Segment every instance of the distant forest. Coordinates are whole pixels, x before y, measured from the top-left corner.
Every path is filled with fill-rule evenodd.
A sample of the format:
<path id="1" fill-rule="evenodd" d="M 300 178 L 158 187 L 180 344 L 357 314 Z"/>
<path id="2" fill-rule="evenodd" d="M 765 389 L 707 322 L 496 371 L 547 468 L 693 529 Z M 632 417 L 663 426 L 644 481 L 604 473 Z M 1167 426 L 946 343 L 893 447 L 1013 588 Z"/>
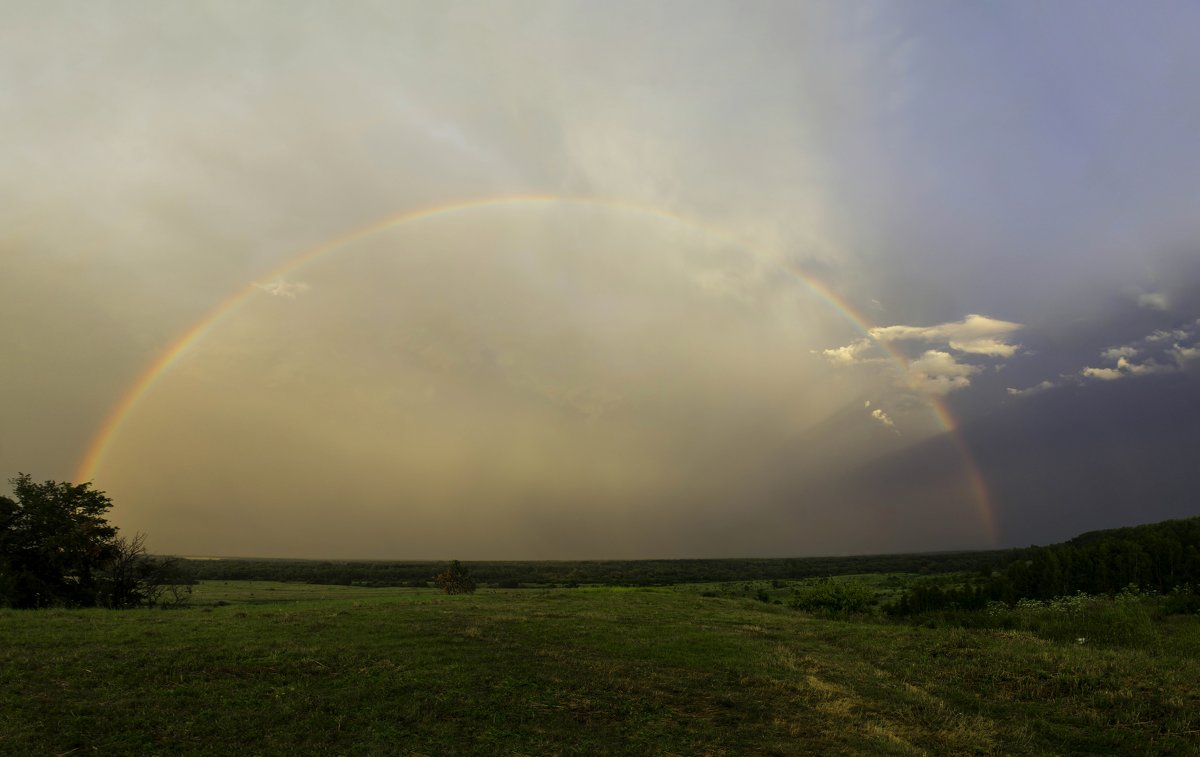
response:
<path id="1" fill-rule="evenodd" d="M 953 589 L 932 585 L 917 586 L 904 595 L 892 610 L 903 615 L 945 609 L 981 609 L 991 602 L 1014 603 L 1022 599 L 1047 600 L 1081 592 L 1092 595 L 1114 595 L 1130 587 L 1149 593 L 1195 596 L 1200 592 L 1200 517 L 1086 533 L 1061 544 L 1006 551 L 1000 560 L 981 568 L 979 577 Z"/>
<path id="2" fill-rule="evenodd" d="M 660 560 L 537 561 L 462 561 L 479 584 L 502 588 L 593 585 L 646 586 L 709 582 L 801 579 L 839 575 L 894 572 L 932 574 L 976 570 L 996 559 L 996 552 L 949 552 L 939 553 L 833 557 Z M 434 574 L 445 568 L 446 562 L 325 561 L 272 559 L 214 559 L 184 561 L 198 580 L 268 580 L 328 584 L 380 586 L 427 586 Z"/>
<path id="3" fill-rule="evenodd" d="M 1196 594 L 1200 587 L 1200 517 L 1083 534 L 1062 544 L 1006 550 L 802 558 L 560 561 L 493 561 L 463 562 L 480 585 L 504 588 L 594 585 L 645 586 L 708 582 L 790 580 L 868 573 L 964 574 L 968 577 L 949 587 L 934 582 L 919 584 L 904 594 L 892 610 L 901 615 L 948 608 L 979 609 L 994 601 L 1013 603 L 1023 598 L 1046 599 L 1077 593 L 1115 594 L 1133 584 L 1144 592 Z M 272 559 L 184 560 L 186 568 L 197 580 L 266 580 L 370 586 L 426 586 L 446 562 L 327 561 Z"/>

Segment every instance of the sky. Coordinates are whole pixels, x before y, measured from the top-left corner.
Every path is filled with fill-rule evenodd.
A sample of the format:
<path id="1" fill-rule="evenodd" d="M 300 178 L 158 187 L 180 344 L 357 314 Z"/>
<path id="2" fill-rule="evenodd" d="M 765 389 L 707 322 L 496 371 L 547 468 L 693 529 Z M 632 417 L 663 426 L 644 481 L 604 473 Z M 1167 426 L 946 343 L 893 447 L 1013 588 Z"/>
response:
<path id="1" fill-rule="evenodd" d="M 991 548 L 1051 543 L 1091 530 L 1200 514 L 1200 45 L 1200 6 L 1192 2 L 677 2 L 31 2 L 0 5 L 0 477 L 90 481 L 114 500 L 110 521 L 161 554 L 402 559 L 550 559 L 790 556 Z"/>

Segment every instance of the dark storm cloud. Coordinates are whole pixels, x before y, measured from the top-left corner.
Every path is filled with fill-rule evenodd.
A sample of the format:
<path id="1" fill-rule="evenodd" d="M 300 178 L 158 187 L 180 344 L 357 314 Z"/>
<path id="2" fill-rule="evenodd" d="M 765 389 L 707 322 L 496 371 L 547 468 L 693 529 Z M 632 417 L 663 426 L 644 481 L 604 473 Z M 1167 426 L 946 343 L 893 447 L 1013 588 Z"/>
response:
<path id="1" fill-rule="evenodd" d="M 1194 372 L 1140 377 L 1136 380 L 1074 385 L 1025 398 L 1003 412 L 997 412 L 966 425 L 963 432 L 982 467 L 995 498 L 1003 504 L 1000 521 L 1005 544 L 1049 543 L 1083 531 L 1195 515 L 1200 473 L 1194 463 L 1195 431 L 1200 421 L 1200 380 Z"/>

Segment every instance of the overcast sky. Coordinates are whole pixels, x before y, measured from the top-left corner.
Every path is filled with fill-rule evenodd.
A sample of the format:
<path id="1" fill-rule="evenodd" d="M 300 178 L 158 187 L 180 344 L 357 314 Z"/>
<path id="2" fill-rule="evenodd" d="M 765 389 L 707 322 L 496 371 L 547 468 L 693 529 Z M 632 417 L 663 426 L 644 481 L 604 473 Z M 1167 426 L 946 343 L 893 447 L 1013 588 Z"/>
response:
<path id="1" fill-rule="evenodd" d="M 1191 2 L 605 2 L 3 3 L 0 17 L 0 475 L 68 480 L 85 472 L 114 499 L 113 523 L 148 535 L 152 551 L 199 555 L 497 559 L 791 555 L 981 548 L 1057 541 L 1090 529 L 1200 514 L 1200 371 L 1200 6 Z"/>

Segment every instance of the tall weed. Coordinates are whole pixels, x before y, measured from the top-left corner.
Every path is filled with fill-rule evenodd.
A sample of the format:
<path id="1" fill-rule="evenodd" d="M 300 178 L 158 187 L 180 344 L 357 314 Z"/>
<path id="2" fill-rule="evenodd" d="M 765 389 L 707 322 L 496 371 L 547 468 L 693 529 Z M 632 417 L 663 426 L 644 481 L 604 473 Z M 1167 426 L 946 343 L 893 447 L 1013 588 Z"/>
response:
<path id="1" fill-rule="evenodd" d="M 1066 643 L 1145 647 L 1153 645 L 1158 637 L 1156 621 L 1164 615 L 1164 600 L 1155 594 L 1144 592 L 1131 585 L 1115 596 L 1091 595 L 1082 592 L 1049 600 L 1023 599 L 1011 606 L 1001 602 L 990 602 L 982 612 L 952 611 L 930 614 L 923 618 L 924 624 L 931 626 L 952 626 L 1024 631 L 1048 640 Z"/>

